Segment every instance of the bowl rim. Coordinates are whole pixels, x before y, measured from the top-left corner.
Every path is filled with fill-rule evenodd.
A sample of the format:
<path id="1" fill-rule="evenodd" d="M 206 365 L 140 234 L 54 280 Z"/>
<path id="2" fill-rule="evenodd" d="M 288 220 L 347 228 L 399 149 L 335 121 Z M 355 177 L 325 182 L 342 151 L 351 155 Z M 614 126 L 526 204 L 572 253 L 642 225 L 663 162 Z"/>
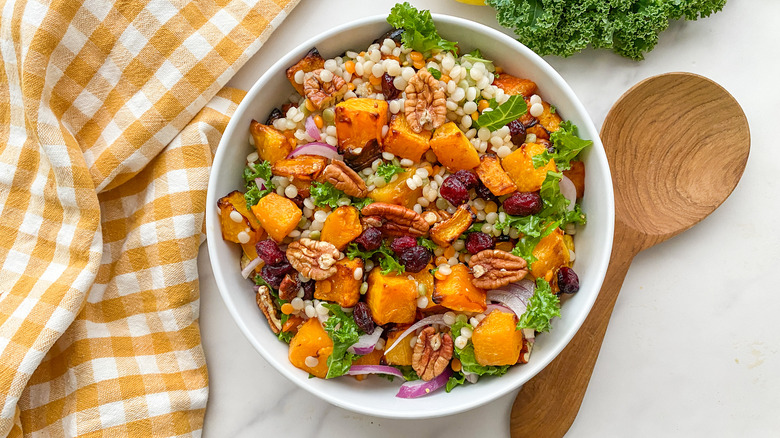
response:
<path id="1" fill-rule="evenodd" d="M 598 296 L 598 290 L 584 303 L 585 311 L 573 321 L 573 329 L 570 335 L 565 337 L 563 342 L 553 348 L 553 353 L 546 360 L 525 364 L 530 367 L 529 378 L 513 385 L 502 386 L 499 390 L 454 406 L 433 407 L 422 412 L 409 412 L 383 411 L 381 404 L 366 406 L 346 401 L 290 375 L 290 371 L 282 366 L 253 335 L 248 326 L 244 324 L 230 295 L 222 270 L 217 266 L 217 239 L 207 239 L 211 267 L 218 290 L 232 318 L 246 338 L 265 360 L 286 378 L 312 394 L 336 406 L 358 413 L 386 418 L 409 419 L 431 418 L 452 415 L 479 407 L 517 389 L 537 374 L 559 355 L 579 330 Z M 568 84 L 553 67 L 537 54 L 513 38 L 489 26 L 456 16 L 434 13 L 432 17 L 436 23 L 446 23 L 486 34 L 489 38 L 500 40 L 522 54 L 554 82 L 564 94 L 571 96 L 571 103 L 582 116 L 583 122 L 595 135 L 588 160 L 596 159 L 602 162 L 605 171 L 599 175 L 606 190 L 603 194 L 607 216 L 604 235 L 600 236 L 606 248 L 600 260 L 592 260 L 595 266 L 596 279 L 595 286 L 600 290 L 603 283 L 611 253 L 614 230 L 614 196 L 610 169 L 597 131 L 587 110 Z M 296 46 L 266 70 L 255 82 L 236 109 L 221 138 L 212 165 L 207 193 L 206 230 L 212 229 L 211 224 L 219 221 L 215 209 L 208 207 L 216 204 L 217 198 L 215 191 L 216 180 L 213 176 L 224 160 L 227 140 L 246 128 L 238 126 L 238 121 L 254 99 L 271 79 L 274 72 L 283 71 L 298 60 L 297 53 L 303 48 L 314 47 L 319 43 L 351 29 L 376 23 L 386 25 L 386 13 L 365 17 L 342 24 L 315 36 Z"/>

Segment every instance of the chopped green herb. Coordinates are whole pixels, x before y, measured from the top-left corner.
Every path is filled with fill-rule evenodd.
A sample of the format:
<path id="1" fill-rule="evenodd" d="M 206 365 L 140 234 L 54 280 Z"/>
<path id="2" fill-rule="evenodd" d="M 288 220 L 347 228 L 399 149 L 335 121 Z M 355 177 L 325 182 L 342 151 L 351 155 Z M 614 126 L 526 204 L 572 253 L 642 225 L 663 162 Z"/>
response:
<path id="1" fill-rule="evenodd" d="M 356 243 L 353 242 L 349 244 L 345 255 L 350 259 L 359 258 L 365 260 L 371 259 L 375 255 L 379 255 L 379 263 L 383 276 L 391 272 L 391 271 L 395 271 L 399 274 L 403 274 L 405 271 L 405 267 L 398 262 L 394 257 L 394 254 L 384 241 L 378 249 L 371 251 L 364 251 L 359 248 Z"/>
<path id="2" fill-rule="evenodd" d="M 446 51 L 456 52 L 456 43 L 442 38 L 438 33 L 429 10 L 419 11 L 407 2 L 396 4 L 392 9 L 386 21 L 396 29 L 403 28 L 402 42 L 405 46 L 422 53 L 429 52 L 435 49 Z"/>
<path id="3" fill-rule="evenodd" d="M 550 330 L 551 326 L 550 320 L 555 317 L 560 317 L 560 302 L 557 296 L 552 293 L 550 284 L 542 278 L 537 278 L 536 283 L 537 286 L 533 296 L 529 300 L 527 310 L 519 319 L 517 326 L 517 330 L 528 328 L 540 332 L 546 332 Z"/>
<path id="4" fill-rule="evenodd" d="M 333 208 L 337 208 L 339 199 L 347 196 L 341 191 L 328 182 L 321 183 L 319 182 L 313 182 L 311 186 L 310 193 L 311 196 L 315 205 L 322 207 L 327 205 Z"/>
<path id="5" fill-rule="evenodd" d="M 365 206 L 370 204 L 374 202 L 374 200 L 370 198 L 366 197 L 367 198 L 354 198 L 353 196 L 352 200 L 352 204 L 351 205 L 355 207 L 359 210 L 362 210 Z"/>
<path id="6" fill-rule="evenodd" d="M 440 80 L 442 75 L 441 71 L 432 67 L 429 67 L 428 70 L 431 74 L 436 80 Z"/>
<path id="7" fill-rule="evenodd" d="M 274 192 L 276 188 L 272 181 L 271 163 L 267 161 L 262 161 L 246 166 L 243 172 L 243 178 L 245 182 L 246 193 L 244 195 L 247 204 L 247 208 L 251 210 L 251 207 L 257 204 L 261 198 L 272 192 Z M 265 189 L 261 189 L 256 183 L 256 178 L 260 178 L 264 180 Z"/>
<path id="8" fill-rule="evenodd" d="M 325 322 L 323 326 L 326 331 L 333 342 L 333 349 L 327 361 L 328 371 L 326 375 L 326 379 L 342 376 L 347 373 L 353 362 L 358 356 L 348 352 L 347 349 L 358 341 L 360 335 L 360 331 L 352 316 L 346 314 L 338 304 L 325 303 L 321 304 L 333 313 Z"/>
<path id="9" fill-rule="evenodd" d="M 474 123 L 475 128 L 485 128 L 494 131 L 521 117 L 527 110 L 527 105 L 522 95 L 512 95 L 507 101 L 500 105 L 493 99 L 490 100 L 490 107 L 491 111 L 484 111 Z"/>
<path id="10" fill-rule="evenodd" d="M 383 163 L 378 166 L 376 171 L 376 175 L 383 177 L 386 183 L 389 183 L 394 175 L 404 173 L 405 169 L 397 164 L 391 163 Z"/>
<path id="11" fill-rule="evenodd" d="M 552 158 L 559 170 L 567 170 L 571 168 L 571 161 L 576 158 L 581 151 L 593 143 L 589 140 L 584 140 L 578 137 L 577 127 L 568 121 L 560 123 L 559 129 L 550 135 L 550 139 L 555 147 L 555 152 L 551 153 L 546 150 L 540 154 L 533 156 L 532 161 L 535 168 L 544 167 Z"/>
<path id="12" fill-rule="evenodd" d="M 438 246 L 431 240 L 427 238 L 422 237 L 418 237 L 417 241 L 418 245 L 422 246 L 432 252 L 435 251 Z"/>

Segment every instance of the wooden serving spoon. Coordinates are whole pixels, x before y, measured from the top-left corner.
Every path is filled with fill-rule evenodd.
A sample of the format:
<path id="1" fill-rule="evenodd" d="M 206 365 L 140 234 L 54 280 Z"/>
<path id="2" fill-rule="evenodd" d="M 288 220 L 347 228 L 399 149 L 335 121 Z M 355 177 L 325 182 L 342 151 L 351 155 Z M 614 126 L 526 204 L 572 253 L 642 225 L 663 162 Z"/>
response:
<path id="1" fill-rule="evenodd" d="M 522 387 L 512 408 L 510 429 L 512 437 L 562 437 L 569 429 L 579 410 L 599 352 L 612 311 L 631 261 L 638 252 L 666 240 L 695 225 L 717 208 L 733 192 L 744 170 L 750 149 L 750 136 L 747 119 L 737 101 L 722 87 L 708 79 L 691 73 L 669 73 L 644 80 L 625 93 L 611 109 L 600 133 L 610 165 L 615 193 L 616 222 L 612 255 L 601 291 L 585 322 L 568 345 L 553 362 Z"/>

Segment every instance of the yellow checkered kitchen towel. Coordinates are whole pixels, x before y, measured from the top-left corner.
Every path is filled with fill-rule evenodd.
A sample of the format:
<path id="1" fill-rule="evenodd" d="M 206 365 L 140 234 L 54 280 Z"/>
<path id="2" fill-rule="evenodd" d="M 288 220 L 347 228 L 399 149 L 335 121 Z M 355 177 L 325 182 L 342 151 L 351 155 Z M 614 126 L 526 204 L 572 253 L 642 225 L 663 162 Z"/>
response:
<path id="1" fill-rule="evenodd" d="M 8 0 L 0 3 L 0 49 L 3 61 L 0 86 L 0 435 L 69 436 L 161 436 L 200 435 L 207 398 L 207 375 L 198 326 L 199 299 L 196 257 L 202 236 L 207 182 L 214 149 L 243 92 L 223 88 L 226 82 L 261 45 L 299 0 L 138 0 L 134 1 Z"/>

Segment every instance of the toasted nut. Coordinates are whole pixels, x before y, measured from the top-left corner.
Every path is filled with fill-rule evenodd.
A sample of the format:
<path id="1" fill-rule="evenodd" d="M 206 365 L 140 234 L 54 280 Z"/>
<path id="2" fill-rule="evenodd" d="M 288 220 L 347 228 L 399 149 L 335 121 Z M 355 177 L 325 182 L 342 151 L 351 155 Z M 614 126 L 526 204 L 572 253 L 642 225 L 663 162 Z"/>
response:
<path id="1" fill-rule="evenodd" d="M 417 343 L 415 344 L 412 359 L 412 367 L 423 380 L 430 381 L 442 373 L 448 366 L 453 354 L 453 343 L 452 338 L 449 333 L 436 333 L 434 328 L 430 326 L 423 329 L 417 339 Z"/>
<path id="2" fill-rule="evenodd" d="M 306 277 L 316 280 L 323 280 L 328 278 L 336 273 L 337 269 L 335 265 L 336 261 L 342 258 L 343 254 L 331 243 L 323 241 L 318 241 L 307 238 L 300 238 L 302 239 L 290 243 L 286 251 L 286 255 L 291 265 L 298 271 Z"/>
<path id="3" fill-rule="evenodd" d="M 279 298 L 286 301 L 290 301 L 297 296 L 300 289 L 300 282 L 297 274 L 286 274 L 279 286 Z"/>
<path id="4" fill-rule="evenodd" d="M 408 124 L 413 131 L 418 133 L 424 130 L 432 130 L 439 127 L 446 122 L 446 97 L 444 88 L 439 81 L 434 78 L 427 69 L 421 69 L 410 79 L 405 90 L 406 94 L 406 98 L 404 108 Z"/>
<path id="5" fill-rule="evenodd" d="M 416 212 L 399 205 L 376 202 L 363 207 L 362 214 L 365 216 L 380 216 L 383 220 L 382 231 L 389 235 L 396 236 L 404 235 L 421 236 L 428 232 L 430 225 Z"/>
<path id="6" fill-rule="evenodd" d="M 273 303 L 269 288 L 266 286 L 257 286 L 256 301 L 258 306 L 265 316 L 272 331 L 277 334 L 281 331 L 282 325 L 281 321 L 279 318 L 278 312 Z"/>
<path id="7" fill-rule="evenodd" d="M 522 258 L 501 250 L 484 250 L 472 256 L 469 261 L 474 277 L 472 280 L 474 286 L 484 289 L 495 289 L 520 280 L 527 274 L 526 261 Z"/>
<path id="8" fill-rule="evenodd" d="M 366 184 L 359 175 L 342 161 L 338 160 L 333 160 L 324 170 L 320 176 L 320 182 L 328 182 L 338 189 L 350 196 L 363 198 L 367 196 L 368 192 Z"/>
<path id="9" fill-rule="evenodd" d="M 364 230 L 370 228 L 381 228 L 383 222 L 381 217 L 377 216 L 366 216 L 362 215 L 360 219 Z"/>
<path id="10" fill-rule="evenodd" d="M 331 81 L 326 82 L 321 79 L 321 72 L 327 71 L 323 69 L 318 69 L 304 74 L 304 95 L 312 104 L 317 111 L 333 105 L 346 94 L 348 88 L 345 80 L 341 77 L 337 75 L 332 75 Z"/>

